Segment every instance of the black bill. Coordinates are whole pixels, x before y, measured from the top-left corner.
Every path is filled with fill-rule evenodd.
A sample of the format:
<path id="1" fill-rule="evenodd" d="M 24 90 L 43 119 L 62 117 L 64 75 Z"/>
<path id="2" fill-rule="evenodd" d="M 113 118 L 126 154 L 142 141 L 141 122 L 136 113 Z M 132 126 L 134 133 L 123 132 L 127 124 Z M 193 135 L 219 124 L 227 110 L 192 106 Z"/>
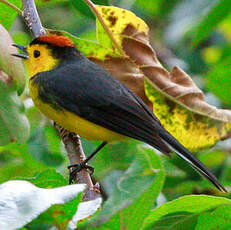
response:
<path id="1" fill-rule="evenodd" d="M 27 46 L 16 45 L 18 44 L 13 44 L 13 46 L 19 49 L 25 53 L 23 54 L 10 54 L 13 56 L 25 59 L 28 59 L 29 58 L 27 54 L 26 47 Z"/>

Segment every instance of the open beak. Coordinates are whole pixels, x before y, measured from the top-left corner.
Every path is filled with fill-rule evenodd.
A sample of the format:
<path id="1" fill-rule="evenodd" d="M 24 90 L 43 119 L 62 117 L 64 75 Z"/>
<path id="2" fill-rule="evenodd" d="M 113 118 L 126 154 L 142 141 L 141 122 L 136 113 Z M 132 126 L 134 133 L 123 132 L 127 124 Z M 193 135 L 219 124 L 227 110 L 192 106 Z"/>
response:
<path id="1" fill-rule="evenodd" d="M 18 44 L 13 44 L 13 46 L 19 49 L 25 53 L 23 54 L 10 54 L 13 56 L 25 59 L 28 59 L 29 57 L 26 50 L 26 46 L 16 45 Z"/>

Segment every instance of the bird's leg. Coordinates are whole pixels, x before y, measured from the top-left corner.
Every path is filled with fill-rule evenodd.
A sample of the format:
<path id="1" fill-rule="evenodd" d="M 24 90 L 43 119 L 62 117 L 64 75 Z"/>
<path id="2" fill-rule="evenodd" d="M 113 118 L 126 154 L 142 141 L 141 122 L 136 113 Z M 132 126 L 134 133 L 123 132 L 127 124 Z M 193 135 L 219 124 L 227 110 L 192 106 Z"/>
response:
<path id="1" fill-rule="evenodd" d="M 75 164 L 68 166 L 68 170 L 69 169 L 73 168 L 72 169 L 70 173 L 69 184 L 71 184 L 71 183 L 74 178 L 76 174 L 77 173 L 81 171 L 83 169 L 89 169 L 90 171 L 91 176 L 94 172 L 94 168 L 91 166 L 87 165 L 87 162 L 95 156 L 93 155 L 97 155 L 95 154 L 102 149 L 102 148 L 108 143 L 104 141 L 104 142 L 101 143 L 100 146 L 99 146 L 84 160 L 80 163 L 79 164 Z"/>

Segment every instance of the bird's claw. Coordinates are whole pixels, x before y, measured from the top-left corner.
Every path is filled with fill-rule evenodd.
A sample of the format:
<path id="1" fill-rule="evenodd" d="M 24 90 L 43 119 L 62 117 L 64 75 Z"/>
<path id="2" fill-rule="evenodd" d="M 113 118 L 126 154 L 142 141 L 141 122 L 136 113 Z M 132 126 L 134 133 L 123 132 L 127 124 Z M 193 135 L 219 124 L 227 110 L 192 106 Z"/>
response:
<path id="1" fill-rule="evenodd" d="M 90 173 L 91 176 L 94 172 L 94 167 L 88 165 L 84 162 L 83 162 L 79 164 L 75 164 L 68 166 L 68 168 L 70 171 L 69 184 L 71 184 L 74 179 L 76 175 L 76 173 L 80 172 L 83 169 L 88 169 Z"/>

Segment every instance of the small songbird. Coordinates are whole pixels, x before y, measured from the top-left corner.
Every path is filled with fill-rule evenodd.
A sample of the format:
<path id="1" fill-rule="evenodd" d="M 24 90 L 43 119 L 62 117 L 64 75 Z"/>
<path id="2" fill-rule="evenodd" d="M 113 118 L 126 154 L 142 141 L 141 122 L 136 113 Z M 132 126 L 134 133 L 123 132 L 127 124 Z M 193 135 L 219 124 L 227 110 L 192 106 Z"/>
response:
<path id="1" fill-rule="evenodd" d="M 29 74 L 29 90 L 35 106 L 39 108 L 42 113 L 66 129 L 90 140 L 100 140 L 104 142 L 85 160 L 80 164 L 70 166 L 74 168 L 74 172 L 80 171 L 83 168 L 92 168 L 86 164 L 106 143 L 116 141 L 124 141 L 133 138 L 146 143 L 157 149 L 167 155 L 174 151 L 200 173 L 209 180 L 220 190 L 226 191 L 215 176 L 194 156 L 183 146 L 162 126 L 160 122 L 150 109 L 145 105 L 143 101 L 124 85 L 117 80 L 107 71 L 100 66 L 92 62 L 83 55 L 79 50 L 75 48 L 73 42 L 65 36 L 51 35 L 39 37 L 35 39 L 26 47 L 18 45 L 13 45 L 25 53 L 13 55 L 25 59 L 25 63 Z"/>

